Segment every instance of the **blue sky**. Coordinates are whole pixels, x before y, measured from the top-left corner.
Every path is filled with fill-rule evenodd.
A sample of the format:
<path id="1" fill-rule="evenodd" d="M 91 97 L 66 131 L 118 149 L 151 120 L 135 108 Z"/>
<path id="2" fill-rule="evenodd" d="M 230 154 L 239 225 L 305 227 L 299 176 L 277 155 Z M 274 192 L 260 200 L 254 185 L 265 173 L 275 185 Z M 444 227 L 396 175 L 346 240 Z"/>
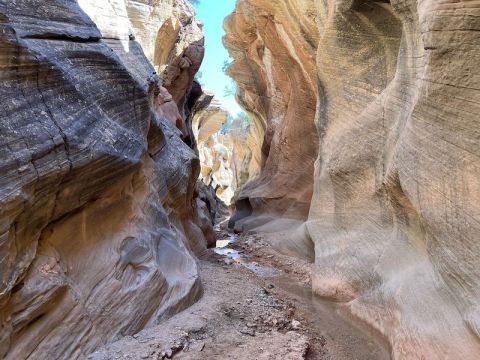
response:
<path id="1" fill-rule="evenodd" d="M 234 10 L 235 6 L 236 0 L 200 0 L 199 4 L 195 5 L 197 17 L 204 24 L 205 44 L 205 56 L 200 70 L 201 74 L 200 81 L 204 87 L 214 92 L 216 97 L 231 114 L 235 115 L 242 111 L 238 104 L 237 104 L 233 95 L 225 96 L 225 87 L 231 87 L 231 79 L 223 73 L 222 68 L 225 60 L 231 62 L 227 50 L 223 47 L 222 38 L 224 34 L 223 25 L 223 19 Z"/>

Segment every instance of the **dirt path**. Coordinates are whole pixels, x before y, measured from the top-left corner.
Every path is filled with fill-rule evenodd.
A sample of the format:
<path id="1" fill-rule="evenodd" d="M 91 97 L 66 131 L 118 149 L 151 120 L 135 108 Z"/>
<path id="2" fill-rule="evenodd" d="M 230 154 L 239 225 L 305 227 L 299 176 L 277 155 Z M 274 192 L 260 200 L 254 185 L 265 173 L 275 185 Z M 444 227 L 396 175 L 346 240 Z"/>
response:
<path id="1" fill-rule="evenodd" d="M 123 359 L 262 359 L 389 359 L 388 353 L 382 345 L 363 331 L 341 316 L 332 304 L 323 302 L 313 297 L 310 290 L 310 264 L 296 259 L 280 255 L 258 236 L 248 236 L 239 239 L 224 249 L 216 249 L 221 255 L 212 251 L 199 263 L 205 291 L 201 300 L 188 309 L 156 327 L 147 329 L 132 337 L 126 337 L 90 355 L 90 360 Z M 226 244 L 232 238 L 221 232 Z"/>

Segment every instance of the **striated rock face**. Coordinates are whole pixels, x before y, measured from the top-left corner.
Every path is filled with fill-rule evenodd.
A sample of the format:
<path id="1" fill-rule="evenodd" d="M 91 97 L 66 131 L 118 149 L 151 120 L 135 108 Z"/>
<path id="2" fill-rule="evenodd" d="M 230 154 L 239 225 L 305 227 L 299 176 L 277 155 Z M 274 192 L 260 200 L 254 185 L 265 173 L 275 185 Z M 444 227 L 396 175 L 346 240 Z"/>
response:
<path id="1" fill-rule="evenodd" d="M 227 122 L 229 115 L 227 111 L 221 108 L 221 104 L 213 99 L 213 95 L 205 95 L 210 99 L 206 99 L 201 103 L 207 102 L 211 103 L 206 108 L 197 112 L 193 120 L 193 130 L 198 144 L 199 156 L 201 164 L 201 178 L 204 183 L 213 187 L 221 200 L 228 204 L 233 196 L 232 181 L 233 183 L 233 173 L 230 164 L 232 153 L 232 149 L 225 146 L 219 137 L 221 137 L 220 131 Z"/>
<path id="2" fill-rule="evenodd" d="M 279 171 L 271 171 L 270 159 L 289 150 L 291 142 L 274 141 L 293 129 L 308 129 L 314 118 L 319 134 L 304 133 L 300 143 L 313 143 L 320 137 L 315 175 L 292 186 L 296 195 L 310 189 L 310 180 L 315 184 L 305 232 L 314 243 L 316 271 L 312 286 L 317 294 L 343 303 L 353 315 L 366 322 L 387 339 L 395 359 L 478 359 L 480 355 L 480 249 L 478 239 L 480 216 L 479 158 L 480 64 L 480 4 L 476 1 L 352 0 L 305 1 L 283 0 L 272 5 L 263 0 L 246 0 L 239 3 L 235 12 L 225 25 L 229 33 L 226 42 L 236 60 L 230 71 L 240 86 L 239 97 L 243 105 L 255 114 L 266 130 L 263 173 L 272 175 L 271 188 L 285 190 L 289 180 Z M 276 169 L 286 168 L 285 173 L 309 174 L 303 166 L 305 157 L 296 152 L 291 163 L 283 158 Z M 248 184 L 241 193 L 256 210 L 255 191 Z M 295 117 L 280 116 L 271 109 L 274 102 L 276 109 L 294 109 Z M 260 177 L 254 184 L 267 200 L 271 190 L 266 190 Z M 310 109 L 312 96 L 316 96 L 317 111 L 313 118 Z M 306 17 L 301 15 L 315 4 L 317 11 Z M 318 31 L 308 26 L 316 18 Z M 280 90 L 282 82 L 288 84 L 288 91 Z M 286 58 L 298 59 L 294 67 Z M 281 98 L 292 93 L 289 103 Z M 304 216 L 303 206 L 294 210 Z M 285 24 L 288 14 L 297 14 Z"/>
<path id="3" fill-rule="evenodd" d="M 184 137 L 188 137 L 188 126 L 184 122 L 189 114 L 188 96 L 195 74 L 197 73 L 203 59 L 204 51 L 204 39 L 200 24 L 195 18 L 194 8 L 185 0 L 161 0 L 153 2 L 149 0 L 111 0 L 107 1 L 87 0 L 78 0 L 79 5 L 94 21 L 101 31 L 103 38 L 109 38 L 118 39 L 127 53 L 130 39 L 136 39 L 142 46 L 145 55 L 150 61 L 161 78 L 162 83 L 178 106 L 179 114 L 176 126 L 181 129 Z"/>
<path id="4" fill-rule="evenodd" d="M 208 193 L 195 185 L 201 166 L 195 152 L 182 141 L 182 102 L 189 88 L 182 71 L 178 77 L 172 77 L 169 89 L 175 90 L 173 97 L 163 88 L 150 63 L 132 34 L 129 21 L 134 5 L 139 17 L 145 8 L 162 12 L 171 1 L 160 2 L 159 8 L 143 6 L 141 1 L 61 1 L 10 0 L 0 2 L 0 138 L 0 356 L 9 359 L 71 359 L 92 351 L 97 347 L 121 336 L 130 335 L 184 308 L 197 299 L 201 291 L 196 262 L 192 254 L 204 251 L 212 230 L 208 223 L 214 212 Z M 188 33 L 191 26 L 183 27 L 185 19 L 174 12 L 167 18 L 178 19 L 179 32 Z M 192 47 L 199 51 L 191 65 L 201 60 L 202 47 L 193 40 Z M 173 1 L 177 8 L 192 9 L 182 1 Z M 147 41 L 138 35 L 145 49 L 149 49 Z M 151 16 L 150 29 L 155 29 L 155 19 Z M 157 22 L 157 31 L 163 23 Z"/>
<path id="5" fill-rule="evenodd" d="M 221 137 L 221 142 L 227 147 L 232 149 L 232 155 L 230 163 L 230 167 L 234 175 L 232 183 L 233 195 L 234 199 L 239 197 L 239 193 L 243 188 L 247 181 L 259 175 L 261 167 L 261 153 L 260 148 L 263 138 L 263 133 L 252 121 L 250 116 L 246 118 L 240 117 L 234 119 L 225 130 Z"/>
<path id="6" fill-rule="evenodd" d="M 225 21 L 226 36 L 224 42 L 234 60 L 228 71 L 238 85 L 237 99 L 246 110 L 254 115 L 255 125 L 263 138 L 261 150 L 262 166 L 259 176 L 247 184 L 240 193 L 237 199 L 237 213 L 231 222 L 235 222 L 252 213 L 262 215 L 269 219 L 273 217 L 289 217 L 306 220 L 313 190 L 314 162 L 318 152 L 318 138 L 314 120 L 316 101 L 315 53 L 318 40 L 317 29 L 314 16 L 315 12 L 314 1 L 285 1 L 250 0 L 238 2 L 235 13 Z"/>
<path id="7" fill-rule="evenodd" d="M 195 107 L 192 126 L 194 135 L 197 141 L 201 166 L 201 180 L 207 185 L 215 189 L 216 194 L 225 204 L 229 205 L 237 190 L 243 186 L 248 179 L 258 174 L 260 167 L 258 144 L 261 143 L 261 138 L 256 137 L 256 127 L 248 123 L 246 119 L 241 117 L 234 119 L 208 91 L 198 101 Z"/>
<path id="8" fill-rule="evenodd" d="M 317 294 L 348 302 L 352 313 L 369 322 L 389 339 L 396 358 L 426 358 L 431 359 L 478 358 L 480 354 L 479 332 L 480 248 L 477 242 L 480 216 L 478 177 L 480 173 L 478 133 L 480 101 L 479 53 L 480 3 L 468 1 L 396 1 L 386 2 L 337 2 L 337 11 L 319 5 L 319 18 L 322 37 L 317 58 L 320 94 L 317 121 L 322 143 L 315 179 L 315 193 L 307 229 L 315 243 L 318 270 L 314 285 Z"/>

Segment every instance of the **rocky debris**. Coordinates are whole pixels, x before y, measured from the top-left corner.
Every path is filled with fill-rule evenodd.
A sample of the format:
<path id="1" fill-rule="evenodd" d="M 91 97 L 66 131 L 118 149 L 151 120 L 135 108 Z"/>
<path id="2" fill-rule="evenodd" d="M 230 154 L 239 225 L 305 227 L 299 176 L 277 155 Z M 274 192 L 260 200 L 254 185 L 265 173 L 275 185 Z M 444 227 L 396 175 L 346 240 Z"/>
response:
<path id="1" fill-rule="evenodd" d="M 8 359 L 75 359 L 110 341 L 133 334 L 170 316 L 194 303 L 202 294 L 194 253 L 204 253 L 207 245 L 202 230 L 207 231 L 205 217 L 210 219 L 210 236 L 213 224 L 212 211 L 193 198 L 200 167 L 197 155 L 184 143 L 182 99 L 188 97 L 190 74 L 201 60 L 202 44 L 188 35 L 192 22 L 180 14 L 193 14 L 192 7 L 183 1 L 159 1 L 132 14 L 132 6 L 142 1 L 62 1 L 13 0 L 0 2 L 0 132 L 1 136 L 0 179 L 0 357 Z M 163 22 L 157 22 L 151 12 L 161 12 L 173 3 L 179 5 L 175 11 L 162 14 L 178 22 L 185 38 L 174 47 L 192 60 L 187 76 L 171 77 L 172 96 L 162 84 L 144 51 L 148 46 L 137 27 L 136 16 L 151 16 L 147 32 L 156 35 Z"/>
<path id="2" fill-rule="evenodd" d="M 125 338 L 89 355 L 86 359 L 93 360 L 102 360 L 119 358 L 126 359 L 140 359 L 145 356 L 155 359 L 187 359 L 210 358 L 218 359 L 231 358 L 243 359 L 259 357 L 269 359 L 276 355 L 287 355 L 294 359 L 304 358 L 309 346 L 308 337 L 292 326 L 292 316 L 295 311 L 293 305 L 272 294 L 268 293 L 251 278 L 240 272 L 235 274 L 227 271 L 211 262 L 201 261 L 202 277 L 205 281 L 205 295 L 199 302 L 160 326 L 147 329 L 132 337 Z M 240 294 L 249 296 L 245 299 Z"/>
<path id="3" fill-rule="evenodd" d="M 271 240 L 279 249 L 315 261 L 313 288 L 318 295 L 347 305 L 352 316 L 361 319 L 389 340 L 394 358 L 477 359 L 480 353 L 479 331 L 480 249 L 477 239 L 480 227 L 478 114 L 480 107 L 479 47 L 480 9 L 478 2 L 463 0 L 426 1 L 406 0 L 378 1 L 374 0 L 350 1 L 245 0 L 237 3 L 236 11 L 226 20 L 226 44 L 235 60 L 228 70 L 239 86 L 237 96 L 245 108 L 253 112 L 257 126 L 264 129 L 262 175 L 245 185 L 236 203 L 236 212 L 231 225 L 238 232 L 252 229 L 284 232 L 281 241 Z M 307 220 L 303 225 L 289 226 L 276 220 L 280 217 Z"/>
<path id="4" fill-rule="evenodd" d="M 126 337 L 89 355 L 89 360 L 126 359 L 139 359 L 143 356 L 149 356 L 153 359 L 161 359 L 171 356 L 175 359 L 295 359 L 350 359 L 355 358 L 360 360 L 387 359 L 389 354 L 370 337 L 337 315 L 329 307 L 321 310 L 310 296 L 303 296 L 297 289 L 293 294 L 284 290 L 283 285 L 300 283 L 296 274 L 286 274 L 286 277 L 263 278 L 245 268 L 222 265 L 216 261 L 223 256 L 212 253 L 199 262 L 205 291 L 202 299 L 191 307 L 158 326 L 146 329 L 132 337 Z M 275 250 L 267 244 L 265 252 L 275 256 L 270 260 L 279 265 L 278 272 L 283 272 L 287 257 L 278 260 Z M 234 242 L 240 246 L 249 238 L 245 237 Z M 292 264 L 302 260 L 288 258 Z M 315 306 L 318 312 L 313 314 L 311 306 Z"/>

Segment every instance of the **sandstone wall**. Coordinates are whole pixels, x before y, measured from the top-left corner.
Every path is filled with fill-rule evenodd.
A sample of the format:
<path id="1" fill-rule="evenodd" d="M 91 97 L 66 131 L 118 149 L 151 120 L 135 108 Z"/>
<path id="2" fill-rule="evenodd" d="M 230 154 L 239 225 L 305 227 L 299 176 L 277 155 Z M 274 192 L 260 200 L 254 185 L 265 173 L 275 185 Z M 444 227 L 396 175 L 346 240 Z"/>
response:
<path id="1" fill-rule="evenodd" d="M 197 113 L 193 121 L 193 128 L 198 144 L 199 155 L 201 166 L 201 172 L 200 177 L 203 182 L 215 189 L 217 196 L 229 206 L 230 200 L 233 196 L 233 172 L 230 167 L 230 163 L 232 155 L 232 149 L 226 146 L 222 141 L 220 131 L 227 122 L 229 115 L 227 111 L 221 108 L 221 104 L 216 101 L 212 97 L 209 102 L 208 106 Z"/>
<path id="2" fill-rule="evenodd" d="M 190 73 L 173 78 L 168 86 L 173 96 L 164 88 L 135 37 L 139 39 L 151 58 L 151 48 L 137 28 L 138 23 L 132 12 L 139 16 L 150 16 L 147 10 L 164 14 L 167 4 L 192 14 L 192 9 L 182 1 L 159 1 L 159 9 L 139 1 L 62 1 L 10 0 L 0 2 L 0 175 L 0 356 L 9 359 L 71 359 L 92 351 L 98 346 L 122 336 L 130 335 L 190 305 L 202 293 L 194 254 L 203 252 L 207 246 L 205 236 L 212 242 L 210 194 L 195 184 L 201 167 L 195 152 L 181 140 L 186 136 L 183 99 L 188 96 Z M 193 69 L 200 63 L 203 53 L 201 42 L 184 36 L 174 47 L 183 46 L 183 58 L 188 57 Z M 174 11 L 168 16 L 183 33 L 189 33 L 192 22 Z M 148 31 L 155 34 L 162 28 L 163 22 L 151 16 Z M 197 51 L 191 56 L 186 53 L 193 48 Z"/>
<path id="3" fill-rule="evenodd" d="M 77 0 L 80 6 L 93 20 L 99 28 L 104 39 L 109 38 L 118 39 L 127 51 L 130 39 L 136 40 L 141 44 L 145 55 L 152 64 L 162 81 L 162 85 L 167 89 L 178 106 L 181 117 L 179 123 L 185 120 L 189 114 L 188 104 L 188 94 L 193 80 L 202 62 L 204 51 L 204 40 L 201 23 L 197 22 L 193 8 L 187 0 L 161 0 L 153 2 L 149 0 L 111 0 L 107 1 L 87 0 Z M 188 131 L 188 125 L 184 125 L 182 130 L 185 137 Z"/>
<path id="4" fill-rule="evenodd" d="M 316 4 L 316 12 L 308 18 L 317 20 L 319 39 L 311 45 L 316 49 L 316 69 L 303 65 L 315 89 L 317 110 L 314 116 L 320 143 L 313 181 L 314 192 L 304 232 L 314 242 L 316 270 L 312 285 L 317 294 L 342 303 L 352 315 L 368 323 L 391 344 L 393 357 L 397 359 L 477 359 L 480 355 L 479 329 L 480 251 L 478 239 L 480 215 L 479 158 L 480 64 L 480 3 L 476 1 L 393 0 L 389 1 L 354 0 L 298 1 L 280 0 L 274 9 L 262 0 L 241 1 L 225 26 L 231 32 L 226 42 L 235 58 L 231 73 L 240 85 L 239 97 L 245 107 L 255 112 L 266 126 L 277 118 L 267 105 L 279 96 L 264 85 L 266 76 L 248 77 L 247 70 L 290 79 L 296 68 L 276 62 L 269 72 L 268 52 L 255 45 L 260 31 L 255 23 L 263 18 L 264 39 L 278 37 L 276 44 L 289 41 L 300 45 L 305 37 L 302 31 L 281 33 L 279 22 L 286 29 L 302 28 L 306 21 L 299 15 L 286 26 L 278 9 L 289 8 L 292 13 L 300 13 L 306 4 Z M 291 92 L 300 105 L 308 97 L 302 89 L 306 81 L 290 82 Z M 300 127 L 311 121 L 310 112 L 288 125 L 284 117 L 277 128 Z M 293 48 L 299 59 L 304 59 L 304 47 L 297 45 Z M 282 161 L 291 173 L 298 170 L 298 165 Z M 281 99 L 278 108 L 296 106 Z M 315 141 L 316 135 L 305 136 L 303 141 Z M 277 180 L 284 179 L 279 172 L 271 172 Z M 247 184 L 242 194 L 247 198 L 250 190 Z M 305 182 L 296 182 L 299 189 L 305 189 Z M 295 163 L 301 163 L 303 158 L 296 154 Z M 262 90 L 268 95 L 268 99 L 261 99 Z M 269 170 L 267 157 L 263 173 Z M 272 59 L 280 59 L 283 54 L 275 54 Z M 306 34 L 316 34 L 309 27 Z M 265 48 L 273 45 L 264 40 Z M 262 194 L 270 194 L 260 186 Z"/>
<path id="5" fill-rule="evenodd" d="M 255 177 L 258 173 L 260 168 L 259 149 L 262 139 L 257 134 L 257 128 L 248 123 L 245 117 L 233 118 L 221 105 L 215 98 L 213 94 L 206 93 L 198 100 L 194 110 L 194 115 L 192 124 L 194 136 L 197 142 L 201 167 L 201 180 L 207 185 L 215 189 L 216 195 L 228 206 L 236 194 L 249 179 Z"/>
<path id="6" fill-rule="evenodd" d="M 238 2 L 234 14 L 225 20 L 226 37 L 224 41 L 234 61 L 227 71 L 237 83 L 237 100 L 249 113 L 253 114 L 258 131 L 264 138 L 261 150 L 262 166 L 260 174 L 243 188 L 237 199 L 237 213 L 232 222 L 236 222 L 253 211 L 257 215 L 261 215 L 269 219 L 273 217 L 291 217 L 306 220 L 313 190 L 313 175 L 314 163 L 318 150 L 318 139 L 314 121 L 316 98 L 315 53 L 318 38 L 314 15 L 315 11 L 314 1 L 283 1 L 249 0 Z M 240 226 L 249 227 L 248 223 Z"/>
<path id="7" fill-rule="evenodd" d="M 317 120 L 322 144 L 316 171 L 314 199 L 307 227 L 316 247 L 317 274 L 314 284 L 315 292 L 347 303 L 353 314 L 367 321 L 389 339 L 395 358 L 472 359 L 480 357 L 478 305 L 480 286 L 478 233 L 480 217 L 478 177 L 480 172 L 478 133 L 480 101 L 479 51 L 480 3 L 470 1 L 397 1 L 387 2 L 329 2 L 331 6 L 319 5 L 319 20 L 322 36 L 317 58 L 320 94 Z"/>

